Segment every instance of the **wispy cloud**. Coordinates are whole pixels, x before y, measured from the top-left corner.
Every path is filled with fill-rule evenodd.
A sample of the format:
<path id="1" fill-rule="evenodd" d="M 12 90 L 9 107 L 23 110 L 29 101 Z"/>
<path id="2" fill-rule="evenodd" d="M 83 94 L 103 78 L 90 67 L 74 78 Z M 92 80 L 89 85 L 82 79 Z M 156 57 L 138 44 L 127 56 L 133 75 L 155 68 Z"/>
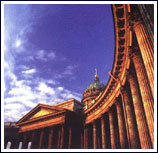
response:
<path id="1" fill-rule="evenodd" d="M 53 95 L 55 94 L 55 90 L 47 85 L 43 82 L 40 82 L 38 88 L 37 86 L 37 90 L 39 90 L 42 95 L 48 94 Z"/>
<path id="2" fill-rule="evenodd" d="M 32 74 L 36 72 L 36 70 L 34 69 L 29 69 L 31 70 L 22 71 L 23 74 Z"/>
<path id="3" fill-rule="evenodd" d="M 56 58 L 56 55 L 54 51 L 50 50 L 39 50 L 37 53 L 36 57 L 35 58 L 42 61 L 46 61 L 45 62 L 51 59 L 52 60 Z"/>
<path id="4" fill-rule="evenodd" d="M 47 104 L 50 105 L 58 103 L 71 98 L 75 98 L 79 100 L 81 98 L 79 94 L 75 92 L 68 90 L 61 86 L 52 87 L 50 86 L 46 83 L 42 81 L 43 82 L 38 82 L 35 87 L 30 87 L 28 83 L 24 80 L 19 80 L 21 81 L 15 81 L 13 85 L 12 84 L 12 88 L 8 93 L 9 97 L 5 98 L 5 121 L 16 121 L 21 118 L 24 114 L 24 112 L 26 113 L 29 111 L 38 104 L 41 103 Z M 15 109 L 16 109 L 16 111 L 12 110 Z M 13 114 L 16 113 L 18 114 Z"/>
<path id="5" fill-rule="evenodd" d="M 77 67 L 76 65 L 69 65 L 67 66 L 66 66 L 64 71 L 63 74 L 64 75 L 73 75 L 75 70 Z"/>
<path id="6" fill-rule="evenodd" d="M 42 60 L 43 61 L 47 61 L 47 58 L 45 56 L 45 51 L 43 50 L 39 50 L 37 53 L 36 59 Z"/>
<path id="7" fill-rule="evenodd" d="M 56 57 L 56 56 L 55 52 L 51 51 L 50 52 L 48 55 L 48 58 L 53 59 L 57 58 Z"/>
<path id="8" fill-rule="evenodd" d="M 31 7 L 28 7 L 28 5 L 21 5 L 19 10 L 17 10 L 13 7 L 6 5 L 5 12 L 5 39 L 4 70 L 5 86 L 4 113 L 5 121 L 16 121 L 20 119 L 24 115 L 38 104 L 41 103 L 52 105 L 70 98 L 75 98 L 79 100 L 81 99 L 80 94 L 69 90 L 62 86 L 58 80 L 54 77 L 52 77 L 56 79 L 46 79 L 41 76 L 37 76 L 38 68 L 36 65 L 33 69 L 30 65 L 31 65 L 30 61 L 38 60 L 40 61 L 46 62 L 49 60 L 53 60 L 60 59 L 54 50 L 40 49 L 36 46 L 34 46 L 32 42 L 28 39 L 28 35 L 34 31 L 34 26 L 35 22 L 34 21 L 41 17 L 37 16 L 36 10 L 32 13 Z M 66 66 L 62 74 L 55 74 L 59 76 L 57 77 L 73 76 L 76 66 Z M 22 56 L 22 60 L 28 60 L 28 66 L 23 63 L 21 65 L 16 63 L 20 60 L 16 57 L 22 53 L 27 54 L 27 56 Z M 16 71 L 20 69 L 20 76 Z M 46 11 L 42 6 L 41 11 Z M 63 62 L 66 59 L 62 56 L 61 59 L 63 58 Z M 39 13 L 42 15 L 43 13 Z"/>

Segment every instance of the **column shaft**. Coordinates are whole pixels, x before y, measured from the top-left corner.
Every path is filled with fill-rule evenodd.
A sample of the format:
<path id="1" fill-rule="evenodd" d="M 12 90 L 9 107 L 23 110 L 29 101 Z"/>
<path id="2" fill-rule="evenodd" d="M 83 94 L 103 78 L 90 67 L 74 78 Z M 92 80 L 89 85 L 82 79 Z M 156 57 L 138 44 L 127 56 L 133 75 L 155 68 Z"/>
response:
<path id="1" fill-rule="evenodd" d="M 93 124 L 93 149 L 97 149 L 97 132 L 96 125 L 96 121 L 94 121 Z"/>
<path id="2" fill-rule="evenodd" d="M 68 144 L 68 148 L 69 150 L 72 146 L 71 147 L 72 143 L 72 129 L 73 128 L 69 127 L 69 137 Z"/>
<path id="3" fill-rule="evenodd" d="M 57 147 L 59 150 L 60 148 L 61 136 L 61 128 L 59 126 L 58 129 L 59 127 L 58 134 Z"/>
<path id="4" fill-rule="evenodd" d="M 39 142 L 39 149 L 42 149 L 42 144 L 44 132 L 44 129 L 41 129 Z"/>
<path id="5" fill-rule="evenodd" d="M 22 146 L 23 150 L 25 148 L 27 148 L 27 133 L 23 133 L 23 142 Z"/>
<path id="6" fill-rule="evenodd" d="M 48 144 L 48 149 L 51 149 L 52 148 L 52 144 L 53 132 L 53 127 L 50 127 L 49 131 Z"/>
<path id="7" fill-rule="evenodd" d="M 109 113 L 109 117 L 110 129 L 110 135 L 111 147 L 112 149 L 116 149 L 117 147 L 117 139 L 116 141 L 117 138 L 115 128 L 114 122 L 114 118 L 112 110 L 109 110 L 108 115 Z"/>
<path id="8" fill-rule="evenodd" d="M 80 136 L 81 138 L 80 144 L 81 142 L 80 146 L 80 149 L 83 149 L 84 147 L 83 135 L 82 132 Z"/>
<path id="9" fill-rule="evenodd" d="M 141 53 L 143 59 L 147 74 L 150 84 L 152 92 L 153 97 L 154 95 L 154 48 L 152 43 L 149 39 L 147 32 L 143 24 L 140 22 L 141 23 L 136 23 L 136 24 L 133 28 L 135 32 L 137 39 L 140 49 Z"/>
<path id="10" fill-rule="evenodd" d="M 136 118 L 136 119 L 138 130 L 139 135 L 140 139 L 141 148 L 146 149 L 152 148 L 151 140 L 150 137 L 147 124 L 144 110 L 142 101 L 139 93 L 139 88 L 137 83 L 136 78 L 133 73 L 129 73 L 128 75 L 128 79 L 130 86 L 133 102 Z"/>
<path id="11" fill-rule="evenodd" d="M 86 124 L 84 127 L 84 149 L 88 149 L 88 130 Z"/>
<path id="12" fill-rule="evenodd" d="M 107 148 L 107 139 L 105 131 L 105 125 L 104 120 L 104 116 L 101 116 L 100 120 L 101 118 L 101 127 L 102 141 L 102 147 L 103 149 Z"/>
<path id="13" fill-rule="evenodd" d="M 121 101 L 117 101 L 119 102 L 116 102 L 116 106 L 118 121 L 119 133 L 120 141 L 120 145 L 122 149 L 128 148 L 128 142 L 126 132 L 126 128 L 124 120 L 123 111 L 123 110 L 121 106 Z"/>
<path id="14" fill-rule="evenodd" d="M 34 141 L 35 135 L 35 131 L 32 131 L 31 142 L 32 142 L 31 145 L 31 149 L 35 148 L 34 147 Z"/>
<path id="15" fill-rule="evenodd" d="M 151 92 L 151 88 L 150 88 L 146 73 L 142 59 L 138 52 L 134 52 L 136 53 L 133 53 L 132 57 L 136 72 L 136 74 L 137 76 L 140 89 L 142 100 L 144 108 L 147 121 L 150 135 L 153 147 L 154 147 L 154 100 Z"/>
<path id="16" fill-rule="evenodd" d="M 61 138 L 60 147 L 62 150 L 64 143 L 64 125 L 61 125 Z"/>
<path id="17" fill-rule="evenodd" d="M 137 131 L 137 128 L 135 123 L 134 110 L 132 108 L 132 98 L 131 100 L 128 92 L 127 90 L 126 92 L 125 88 L 122 92 L 125 105 L 126 112 L 127 118 L 128 130 L 129 132 L 130 146 L 133 150 L 134 149 L 140 148 L 139 143 L 139 138 L 136 131 Z"/>

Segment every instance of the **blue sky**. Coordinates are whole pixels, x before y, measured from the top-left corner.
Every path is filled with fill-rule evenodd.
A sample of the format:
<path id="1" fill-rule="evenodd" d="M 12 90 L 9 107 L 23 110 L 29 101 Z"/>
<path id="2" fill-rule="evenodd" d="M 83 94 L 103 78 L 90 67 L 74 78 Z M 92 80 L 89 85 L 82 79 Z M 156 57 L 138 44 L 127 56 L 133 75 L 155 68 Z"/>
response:
<path id="1" fill-rule="evenodd" d="M 109 78 L 108 72 L 111 71 L 114 57 L 114 28 L 111 7 L 110 5 L 97 5 L 93 4 L 85 5 L 59 5 L 55 4 L 43 5 L 32 4 L 26 5 L 5 4 L 4 11 L 4 67 L 5 87 L 4 116 L 6 121 L 16 121 L 18 120 L 29 111 L 38 104 L 41 103 L 52 105 L 59 102 L 73 98 L 80 100 L 82 99 L 82 94 L 89 84 L 94 81 L 95 68 L 97 68 L 99 77 L 102 83 L 106 84 Z"/>

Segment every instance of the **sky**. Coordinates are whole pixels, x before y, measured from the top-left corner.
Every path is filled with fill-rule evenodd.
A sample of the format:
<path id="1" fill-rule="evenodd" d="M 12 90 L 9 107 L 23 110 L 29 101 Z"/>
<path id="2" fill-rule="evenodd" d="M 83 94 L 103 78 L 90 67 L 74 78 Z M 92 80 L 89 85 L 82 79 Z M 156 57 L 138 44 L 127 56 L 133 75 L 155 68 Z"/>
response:
<path id="1" fill-rule="evenodd" d="M 71 4 L 67 5 L 61 4 L 45 4 L 41 5 L 37 4 L 5 4 L 4 9 L 4 120 L 7 121 L 16 122 L 33 108 L 40 103 L 51 105 L 73 98 L 74 98 L 80 101 L 82 99 L 82 95 L 85 89 L 94 81 L 95 69 L 96 67 L 101 82 L 105 84 L 108 82 L 109 76 L 108 72 L 112 70 L 114 55 L 115 40 L 114 39 L 114 27 L 111 6 L 106 4 L 79 4 L 75 5 Z"/>

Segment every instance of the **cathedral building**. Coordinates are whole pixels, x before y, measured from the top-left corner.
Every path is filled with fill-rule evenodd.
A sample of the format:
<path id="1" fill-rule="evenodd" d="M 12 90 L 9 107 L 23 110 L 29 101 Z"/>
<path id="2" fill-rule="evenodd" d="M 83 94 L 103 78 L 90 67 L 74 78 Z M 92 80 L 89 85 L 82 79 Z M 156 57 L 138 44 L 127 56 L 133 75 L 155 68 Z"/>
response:
<path id="1" fill-rule="evenodd" d="M 80 102 L 74 99 L 72 99 L 53 105 L 39 104 L 17 122 L 16 124 L 19 128 L 17 141 L 12 143 L 12 148 L 28 148 L 28 146 L 33 149 L 91 149 L 154 149 L 154 29 L 154 12 L 154 5 L 144 4 L 112 4 L 112 8 L 115 28 L 115 50 L 113 66 L 111 72 L 109 72 L 110 78 L 106 85 L 102 84 L 97 73 L 94 78 L 94 82 L 87 87 L 83 94 L 83 98 Z"/>

